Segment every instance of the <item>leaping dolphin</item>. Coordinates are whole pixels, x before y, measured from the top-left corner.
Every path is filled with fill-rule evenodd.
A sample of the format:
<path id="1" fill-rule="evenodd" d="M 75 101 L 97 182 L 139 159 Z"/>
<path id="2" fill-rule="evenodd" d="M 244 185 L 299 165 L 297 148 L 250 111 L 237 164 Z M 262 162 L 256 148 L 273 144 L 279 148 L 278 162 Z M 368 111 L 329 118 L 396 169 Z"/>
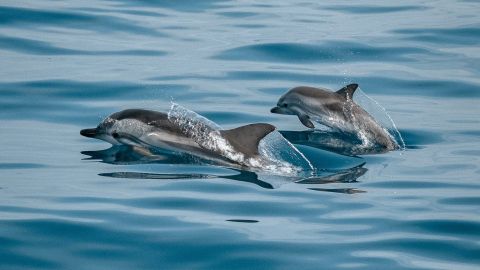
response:
<path id="1" fill-rule="evenodd" d="M 155 111 L 140 109 L 127 109 L 113 114 L 109 116 L 99 124 L 96 128 L 84 129 L 80 131 L 81 135 L 106 141 L 114 145 L 118 145 L 122 144 L 145 147 L 154 147 L 177 151 L 187 152 L 203 158 L 213 159 L 217 161 L 237 164 L 244 166 L 248 166 L 248 160 L 259 156 L 259 151 L 258 147 L 260 140 L 270 133 L 275 130 L 274 126 L 265 123 L 251 124 L 228 130 L 213 130 L 205 135 L 210 141 L 203 141 L 183 129 L 169 118 L 168 114 Z"/>
<path id="2" fill-rule="evenodd" d="M 356 135 L 366 146 L 370 145 L 383 148 L 387 151 L 398 149 L 399 146 L 392 136 L 381 125 L 376 122 L 374 118 L 352 100 L 353 95 L 359 84 L 350 84 L 335 92 L 322 88 L 318 88 L 302 86 L 291 89 L 278 99 L 277 106 L 271 109 L 272 113 L 292 115 L 297 115 L 302 124 L 309 128 L 316 128 L 312 120 L 331 128 L 338 132 Z"/>

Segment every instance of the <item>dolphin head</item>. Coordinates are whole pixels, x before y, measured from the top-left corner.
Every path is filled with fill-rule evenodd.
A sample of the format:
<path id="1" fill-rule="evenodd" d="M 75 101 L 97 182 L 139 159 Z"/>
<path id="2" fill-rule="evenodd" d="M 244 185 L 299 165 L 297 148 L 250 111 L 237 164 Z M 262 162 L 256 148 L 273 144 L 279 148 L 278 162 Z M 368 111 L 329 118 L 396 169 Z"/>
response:
<path id="1" fill-rule="evenodd" d="M 118 134 L 113 128 L 115 124 L 118 120 L 113 118 L 112 119 L 113 114 L 102 121 L 98 126 L 94 128 L 82 129 L 80 132 L 81 135 L 87 137 L 103 140 L 110 143 L 114 145 L 117 145 L 122 144 L 116 139 L 118 138 Z"/>
<path id="2" fill-rule="evenodd" d="M 343 115 L 344 110 L 343 109 L 346 102 L 350 101 L 355 90 L 358 86 L 358 84 L 350 84 L 335 92 L 322 88 L 318 88 L 303 86 L 292 88 L 279 99 L 276 107 L 272 108 L 270 112 L 274 113 L 292 115 L 297 115 L 302 124 L 310 128 L 316 128 L 311 120 L 312 116 L 318 122 L 326 126 L 335 127 L 339 121 L 345 121 Z"/>
<path id="3" fill-rule="evenodd" d="M 155 128 L 173 131 L 175 131 L 175 129 L 169 121 L 167 114 L 159 112 L 141 109 L 128 109 L 111 114 L 111 115 L 106 118 L 95 128 L 84 129 L 80 131 L 81 135 L 106 141 L 114 145 L 126 144 L 135 145 L 142 144 L 138 139 L 151 129 Z"/>
<path id="4" fill-rule="evenodd" d="M 296 87 L 291 89 L 286 93 L 280 97 L 277 103 L 277 106 L 271 109 L 270 112 L 273 113 L 289 115 L 297 115 L 302 124 L 309 128 L 313 128 L 315 127 L 310 118 L 312 107 L 316 101 L 309 96 L 310 92 L 314 89 L 319 91 L 323 91 L 323 90 L 307 87 L 302 86 L 300 87 Z"/>
<path id="5" fill-rule="evenodd" d="M 293 115 L 297 114 L 294 109 L 296 103 L 294 102 L 294 98 L 291 97 L 295 94 L 290 91 L 288 92 L 282 96 L 280 98 L 277 103 L 278 104 L 269 111 L 272 113 L 289 115 Z"/>

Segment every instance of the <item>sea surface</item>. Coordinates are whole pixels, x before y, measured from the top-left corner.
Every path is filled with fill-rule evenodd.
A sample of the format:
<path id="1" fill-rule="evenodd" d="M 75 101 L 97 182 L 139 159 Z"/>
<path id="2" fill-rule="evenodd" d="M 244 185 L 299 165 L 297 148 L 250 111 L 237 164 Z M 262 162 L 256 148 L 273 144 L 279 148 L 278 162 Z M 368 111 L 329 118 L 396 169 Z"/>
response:
<path id="1" fill-rule="evenodd" d="M 332 1 L 102 0 L 39 1 L 1 0 L 0 11 L 0 269 L 386 269 L 480 269 L 480 26 L 478 1 Z M 339 89 L 349 83 L 358 83 L 362 91 L 384 107 L 397 126 L 406 144 L 405 150 L 353 158 L 324 151 L 315 160 L 325 174 L 314 181 L 295 181 L 285 176 L 190 162 L 185 159 L 146 155 L 126 147 L 111 147 L 108 143 L 79 136 L 80 129 L 93 127 L 111 113 L 128 108 L 143 108 L 167 112 L 173 102 L 196 112 L 226 129 L 259 122 L 274 124 L 280 131 L 306 131 L 296 117 L 269 113 L 279 96 L 294 86 L 304 85 Z"/>

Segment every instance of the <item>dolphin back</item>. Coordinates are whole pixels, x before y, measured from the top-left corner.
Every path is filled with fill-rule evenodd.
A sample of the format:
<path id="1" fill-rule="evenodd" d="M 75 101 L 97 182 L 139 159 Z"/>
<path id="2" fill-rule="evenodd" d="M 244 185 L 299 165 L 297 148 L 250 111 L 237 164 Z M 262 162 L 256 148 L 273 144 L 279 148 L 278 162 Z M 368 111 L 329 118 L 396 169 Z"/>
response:
<path id="1" fill-rule="evenodd" d="M 223 137 L 230 143 L 235 150 L 242 153 L 248 157 L 250 157 L 258 155 L 258 146 L 260 141 L 267 135 L 275 130 L 275 128 L 273 125 L 262 123 L 258 123 L 256 124 L 251 124 L 228 130 L 221 130 L 220 132 Z"/>

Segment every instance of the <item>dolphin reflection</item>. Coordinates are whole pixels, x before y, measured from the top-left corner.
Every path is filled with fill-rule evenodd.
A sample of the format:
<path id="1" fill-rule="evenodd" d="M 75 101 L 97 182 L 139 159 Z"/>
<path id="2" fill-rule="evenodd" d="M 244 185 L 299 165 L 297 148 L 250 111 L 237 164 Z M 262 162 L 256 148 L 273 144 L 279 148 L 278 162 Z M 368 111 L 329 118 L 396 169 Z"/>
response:
<path id="1" fill-rule="evenodd" d="M 382 147 L 369 146 L 371 147 L 363 147 L 362 142 L 357 137 L 344 133 L 331 130 L 307 130 L 305 131 L 280 131 L 283 137 L 294 144 L 300 145 L 304 145 L 340 154 L 342 155 L 353 156 L 369 154 L 377 154 L 384 153 L 386 150 Z"/>
<path id="2" fill-rule="evenodd" d="M 317 172 L 315 176 L 306 178 L 296 177 L 266 176 L 260 173 L 234 168 L 228 168 L 236 173 L 227 175 L 215 174 L 191 173 L 161 173 L 139 172 L 123 171 L 100 173 L 100 176 L 117 178 L 140 179 L 180 180 L 197 179 L 209 179 L 218 178 L 251 183 L 263 188 L 269 189 L 273 189 L 287 183 L 294 183 L 310 185 L 319 185 L 335 183 L 355 183 L 357 178 L 366 173 L 367 169 L 363 167 L 364 163 L 354 167 L 345 169 L 331 171 L 325 170 Z M 184 153 L 164 151 L 155 151 L 139 147 L 121 145 L 119 146 L 113 146 L 107 149 L 95 151 L 83 151 L 80 153 L 90 156 L 83 160 L 98 160 L 104 163 L 120 165 L 151 164 L 167 164 L 212 165 L 212 161 Z M 313 188 L 309 189 L 317 191 L 342 192 L 348 194 L 352 194 L 351 190 L 357 190 L 348 188 L 343 189 Z"/>

